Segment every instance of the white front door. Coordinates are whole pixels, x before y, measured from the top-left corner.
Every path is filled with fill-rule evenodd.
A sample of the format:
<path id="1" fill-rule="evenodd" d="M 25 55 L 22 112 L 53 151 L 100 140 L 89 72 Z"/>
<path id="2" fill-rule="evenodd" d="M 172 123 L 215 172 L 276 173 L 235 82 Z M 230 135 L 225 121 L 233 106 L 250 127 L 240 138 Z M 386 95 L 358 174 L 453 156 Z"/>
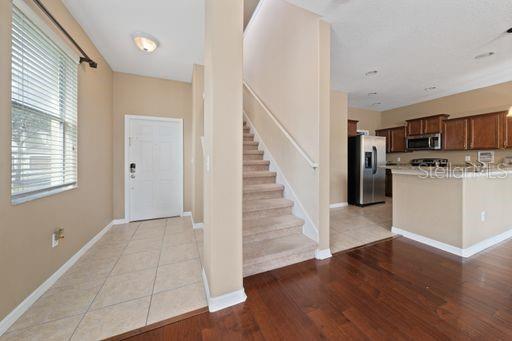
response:
<path id="1" fill-rule="evenodd" d="M 133 221 L 169 217 L 181 215 L 183 210 L 183 149 L 182 145 L 183 137 L 182 120 L 152 118 L 128 117 L 128 174 L 129 220 Z"/>

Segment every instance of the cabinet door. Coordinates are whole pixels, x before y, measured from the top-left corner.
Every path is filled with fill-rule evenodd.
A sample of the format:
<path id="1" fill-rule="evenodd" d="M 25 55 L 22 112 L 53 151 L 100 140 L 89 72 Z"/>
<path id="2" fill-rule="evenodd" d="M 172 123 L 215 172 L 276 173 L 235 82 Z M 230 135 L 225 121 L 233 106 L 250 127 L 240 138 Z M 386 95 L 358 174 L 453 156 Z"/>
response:
<path id="1" fill-rule="evenodd" d="M 358 121 L 352 120 L 348 120 L 348 135 L 349 137 L 353 136 L 357 136 L 357 125 Z"/>
<path id="2" fill-rule="evenodd" d="M 405 142 L 406 134 L 406 128 L 404 127 L 400 127 L 398 128 L 394 128 L 390 130 L 390 137 L 391 143 L 390 152 L 405 152 L 406 150 L 406 140 Z"/>
<path id="3" fill-rule="evenodd" d="M 501 122 L 502 118 L 502 113 L 491 113 L 493 114 L 478 115 L 469 117 L 469 129 L 470 142 L 469 149 L 498 149 L 502 147 L 502 126 Z"/>
<path id="4" fill-rule="evenodd" d="M 505 122 L 504 137 L 504 147 L 507 148 L 512 148 L 512 117 L 507 117 L 505 112 L 504 117 Z"/>
<path id="5" fill-rule="evenodd" d="M 386 137 L 386 152 L 390 152 L 390 146 L 391 148 L 390 139 L 390 130 L 388 129 L 383 129 L 379 130 L 376 130 L 375 132 L 377 137 L 378 136 Z"/>
<path id="6" fill-rule="evenodd" d="M 462 118 L 464 119 L 459 119 L 445 120 L 443 124 L 443 150 L 466 150 L 468 141 L 468 119 Z"/>
<path id="7" fill-rule="evenodd" d="M 423 133 L 423 120 L 421 119 L 417 119 L 419 120 L 415 120 L 407 121 L 407 135 L 411 136 L 424 134 Z"/>
<path id="8" fill-rule="evenodd" d="M 442 131 L 442 127 L 443 117 L 437 116 L 438 117 L 433 117 L 425 118 L 423 122 L 424 132 L 424 134 L 434 134 L 441 133 Z"/>

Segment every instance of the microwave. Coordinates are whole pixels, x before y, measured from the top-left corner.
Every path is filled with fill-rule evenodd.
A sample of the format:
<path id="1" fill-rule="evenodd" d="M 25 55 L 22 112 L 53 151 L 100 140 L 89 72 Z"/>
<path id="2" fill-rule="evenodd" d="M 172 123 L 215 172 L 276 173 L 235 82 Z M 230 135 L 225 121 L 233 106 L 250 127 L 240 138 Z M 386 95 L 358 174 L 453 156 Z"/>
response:
<path id="1" fill-rule="evenodd" d="M 437 133 L 438 134 L 430 134 L 414 136 L 410 136 L 406 138 L 406 149 L 411 151 L 416 150 L 438 150 L 442 149 L 441 134 Z"/>

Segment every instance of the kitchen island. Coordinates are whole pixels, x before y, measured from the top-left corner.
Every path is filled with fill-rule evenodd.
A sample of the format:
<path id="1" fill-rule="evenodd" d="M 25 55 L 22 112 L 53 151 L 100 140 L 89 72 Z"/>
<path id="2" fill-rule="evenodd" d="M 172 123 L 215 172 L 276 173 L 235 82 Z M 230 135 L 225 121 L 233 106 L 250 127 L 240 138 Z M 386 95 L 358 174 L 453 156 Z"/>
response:
<path id="1" fill-rule="evenodd" d="M 512 236 L 512 168 L 501 167 L 488 169 L 478 169 L 462 167 L 450 168 L 425 168 L 406 166 L 390 166 L 393 176 L 393 223 L 392 232 L 463 257 L 469 257 Z"/>

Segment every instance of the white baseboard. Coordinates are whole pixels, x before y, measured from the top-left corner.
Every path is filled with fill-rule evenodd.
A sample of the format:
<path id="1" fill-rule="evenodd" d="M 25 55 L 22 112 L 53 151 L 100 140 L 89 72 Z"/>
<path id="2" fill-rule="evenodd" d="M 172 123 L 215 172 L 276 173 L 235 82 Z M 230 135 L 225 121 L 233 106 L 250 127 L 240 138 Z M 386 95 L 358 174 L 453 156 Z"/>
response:
<path id="1" fill-rule="evenodd" d="M 319 239 L 319 233 L 317 228 L 310 217 L 290 184 L 287 180 L 271 153 L 264 143 L 248 116 L 244 112 L 244 116 L 248 125 L 250 127 L 255 139 L 259 144 L 260 150 L 264 150 L 264 158 L 270 161 L 270 170 L 277 173 L 276 181 L 284 185 L 284 197 L 294 202 L 292 210 L 293 214 L 305 221 L 303 228 L 303 234 L 314 241 L 318 243 Z"/>
<path id="2" fill-rule="evenodd" d="M 0 322 L 0 336 L 4 334 L 16 321 L 22 315 L 30 308 L 33 303 L 38 299 L 69 269 L 107 232 L 113 225 L 112 221 L 90 240 L 76 253 L 34 291 L 26 298 Z"/>
<path id="3" fill-rule="evenodd" d="M 347 202 L 338 202 L 340 203 L 334 203 L 329 205 L 330 209 L 341 208 L 349 206 Z"/>
<path id="4" fill-rule="evenodd" d="M 332 257 L 331 251 L 329 247 L 328 249 L 320 250 L 319 249 L 315 250 L 315 258 L 318 260 L 322 260 L 327 259 Z"/>
<path id="5" fill-rule="evenodd" d="M 183 212 L 181 216 L 183 217 L 192 216 L 192 213 L 189 211 L 185 211 L 187 212 Z"/>
<path id="6" fill-rule="evenodd" d="M 205 292 L 207 299 L 209 310 L 210 312 L 214 312 L 245 302 L 247 297 L 243 288 L 239 289 L 239 290 L 215 297 L 211 297 L 209 288 L 208 281 L 204 268 L 202 270 L 202 275 Z"/>
<path id="7" fill-rule="evenodd" d="M 193 229 L 202 229 L 204 227 L 204 223 L 200 222 L 202 223 L 193 223 Z"/>
<path id="8" fill-rule="evenodd" d="M 488 248 L 506 240 L 512 237 L 512 228 L 498 235 L 491 237 L 464 249 L 428 238 L 414 233 L 410 232 L 394 227 L 392 227 L 392 232 L 401 235 L 405 237 L 430 246 L 462 257 L 467 258 L 472 256 Z"/>
<path id="9" fill-rule="evenodd" d="M 115 219 L 112 221 L 112 225 L 117 225 L 129 223 L 129 221 L 125 218 L 121 218 L 123 219 Z"/>

